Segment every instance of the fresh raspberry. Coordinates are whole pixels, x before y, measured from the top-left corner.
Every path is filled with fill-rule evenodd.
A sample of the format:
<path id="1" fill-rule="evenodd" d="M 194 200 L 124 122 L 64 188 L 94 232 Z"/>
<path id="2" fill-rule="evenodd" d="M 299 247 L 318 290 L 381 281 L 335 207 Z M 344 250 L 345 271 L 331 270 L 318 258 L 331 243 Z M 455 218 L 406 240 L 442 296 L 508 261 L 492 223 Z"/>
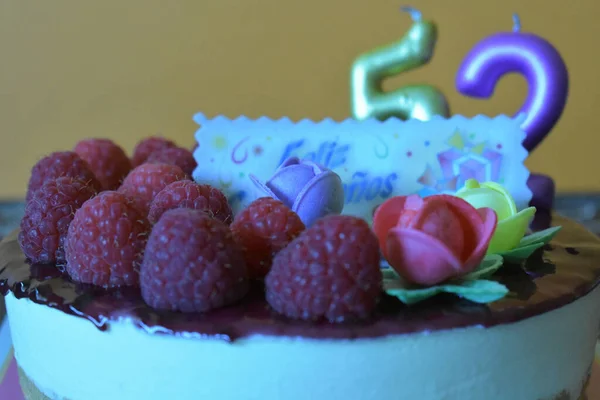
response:
<path id="1" fill-rule="evenodd" d="M 224 194 L 217 189 L 209 185 L 201 185 L 191 181 L 185 180 L 171 183 L 158 193 L 150 205 L 150 209 L 148 217 L 151 223 L 156 223 L 166 210 L 178 208 L 187 208 L 200 210 L 228 225 L 232 222 L 232 211 Z"/>
<path id="2" fill-rule="evenodd" d="M 139 268 L 143 257 L 143 253 L 151 226 L 145 217 L 127 196 L 114 191 L 105 191 L 85 203 L 75 214 L 74 218 L 69 227 L 65 249 L 67 264 L 67 271 L 71 278 L 76 281 L 105 287 L 124 286 L 137 286 L 139 282 L 138 278 Z"/>
<path id="3" fill-rule="evenodd" d="M 73 150 L 88 164 L 95 175 L 100 182 L 103 190 L 116 190 L 132 168 L 130 160 L 122 148 L 109 139 L 88 139 L 78 142 Z"/>
<path id="4" fill-rule="evenodd" d="M 327 319 L 332 322 L 339 322 L 350 319 L 368 318 L 375 308 L 382 289 L 382 278 L 378 240 L 365 221 L 356 217 L 335 215 L 321 219 L 303 233 L 275 257 L 272 268 L 265 280 L 267 300 L 274 310 L 290 318 L 309 320 Z"/>
<path id="5" fill-rule="evenodd" d="M 160 150 L 167 148 L 176 147 L 176 144 L 172 141 L 162 137 L 156 136 L 152 136 L 144 139 L 139 142 L 134 149 L 132 160 L 132 166 L 136 167 L 146 162 L 149 156 L 153 153 Z"/>
<path id="6" fill-rule="evenodd" d="M 243 249 L 245 258 L 251 278 L 263 278 L 268 272 L 271 266 L 273 257 L 304 230 L 305 226 L 297 214 L 292 211 L 280 201 L 269 197 L 264 197 L 256 200 L 236 216 L 231 226 L 234 236 Z"/>
<path id="7" fill-rule="evenodd" d="M 173 147 L 171 148 L 167 148 L 153 152 L 147 159 L 146 163 L 161 163 L 170 164 L 178 166 L 187 174 L 191 176 L 194 170 L 198 166 L 191 151 L 187 149 L 179 147 Z"/>
<path id="8" fill-rule="evenodd" d="M 66 151 L 68 152 L 54 152 L 38 161 L 32 169 L 26 196 L 26 200 L 30 200 L 35 192 L 47 181 L 65 176 L 79 179 L 87 183 L 99 192 L 101 189 L 101 185 L 86 162 L 78 155 L 74 152 Z"/>
<path id="9" fill-rule="evenodd" d="M 64 264 L 65 260 L 64 251 L 64 243 L 67 236 L 68 229 L 76 211 L 88 200 L 96 194 L 96 190 L 85 182 L 71 177 L 61 177 L 46 182 L 36 191 L 27 203 L 24 216 L 21 221 L 18 241 L 26 257 L 34 263 L 53 263 Z"/>
<path id="10" fill-rule="evenodd" d="M 131 171 L 126 177 L 118 191 L 132 198 L 136 203 L 140 210 L 147 214 L 154 197 L 169 184 L 176 181 L 189 179 L 185 173 L 177 166 L 165 164 L 142 164 Z"/>
<path id="11" fill-rule="evenodd" d="M 154 227 L 149 238 L 140 272 L 140 282 L 142 296 L 146 303 L 155 309 L 174 310 L 185 312 L 204 312 L 231 304 L 241 299 L 248 292 L 249 286 L 246 267 L 241 250 L 233 238 L 228 226 L 198 210 L 180 208 L 167 211 Z"/>

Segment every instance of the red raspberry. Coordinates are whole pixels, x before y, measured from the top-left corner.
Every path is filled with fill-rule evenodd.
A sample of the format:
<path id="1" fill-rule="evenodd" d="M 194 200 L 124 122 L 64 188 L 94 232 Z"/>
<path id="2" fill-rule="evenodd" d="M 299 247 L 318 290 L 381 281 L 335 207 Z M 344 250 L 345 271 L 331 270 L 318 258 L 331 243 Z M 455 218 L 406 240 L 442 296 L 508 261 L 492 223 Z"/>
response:
<path id="1" fill-rule="evenodd" d="M 161 150 L 167 148 L 175 147 L 176 145 L 174 142 L 165 138 L 157 136 L 153 136 L 144 139 L 139 142 L 134 149 L 132 160 L 132 166 L 136 167 L 146 162 L 147 158 L 156 151 Z"/>
<path id="2" fill-rule="evenodd" d="M 71 278 L 76 281 L 105 287 L 124 286 L 137 286 L 139 269 L 150 229 L 150 224 L 128 197 L 120 193 L 112 191 L 105 191 L 85 203 L 75 214 L 74 218 L 69 227 L 65 249 L 67 264 L 67 271 Z"/>
<path id="3" fill-rule="evenodd" d="M 192 153 L 188 149 L 177 147 L 170 148 L 167 148 L 153 152 L 148 158 L 146 163 L 162 163 L 176 165 L 180 167 L 185 173 L 191 176 L 197 165 Z"/>
<path id="4" fill-rule="evenodd" d="M 151 203 L 156 195 L 168 185 L 173 182 L 181 180 L 189 179 L 185 173 L 177 166 L 165 164 L 142 164 L 131 171 L 126 177 L 118 191 L 131 197 L 136 203 L 140 210 L 147 215 Z"/>
<path id="5" fill-rule="evenodd" d="M 65 176 L 79 179 L 87 183 L 99 192 L 101 189 L 101 185 L 86 162 L 78 155 L 74 152 L 66 151 L 68 152 L 58 152 L 52 153 L 36 163 L 32 169 L 27 191 L 26 200 L 30 200 L 35 192 L 47 181 Z"/>
<path id="6" fill-rule="evenodd" d="M 367 318 L 375 308 L 382 289 L 382 278 L 378 240 L 365 221 L 355 217 L 335 215 L 323 218 L 305 231 L 286 248 L 275 257 L 272 268 L 265 280 L 267 301 L 278 312 L 293 319 L 316 320 L 324 318 L 332 322 L 338 322 L 349 319 Z"/>
<path id="7" fill-rule="evenodd" d="M 109 139 L 86 139 L 77 143 L 74 150 L 89 166 L 102 185 L 103 190 L 116 190 L 132 168 L 130 160 L 122 148 Z"/>
<path id="8" fill-rule="evenodd" d="M 249 286 L 246 267 L 241 250 L 233 238 L 228 226 L 198 210 L 180 208 L 167 211 L 152 230 L 146 249 L 140 273 L 140 281 L 142 296 L 146 303 L 155 309 L 174 310 L 185 312 L 203 312 L 225 306 L 240 300 L 248 292 Z"/>
<path id="9" fill-rule="evenodd" d="M 54 180 L 48 181 L 41 186 L 27 203 L 24 216 L 21 221 L 18 241 L 26 257 L 34 263 L 55 263 L 64 264 L 65 260 L 64 251 L 64 243 L 67 236 L 68 229 L 76 211 L 88 200 L 96 194 L 96 190 L 85 182 L 69 177 L 61 177 Z"/>
<path id="10" fill-rule="evenodd" d="M 263 278 L 268 272 L 271 266 L 273 257 L 305 229 L 305 226 L 298 216 L 281 202 L 270 197 L 264 197 L 256 200 L 236 216 L 231 226 L 234 236 L 243 249 L 245 258 L 251 278 Z"/>
<path id="11" fill-rule="evenodd" d="M 217 189 L 209 185 L 201 185 L 194 182 L 185 180 L 171 183 L 158 193 L 151 204 L 148 218 L 151 223 L 156 223 L 166 210 L 178 208 L 187 208 L 199 210 L 206 212 L 210 216 L 219 220 L 227 225 L 231 223 L 232 217 L 232 211 L 224 194 Z"/>

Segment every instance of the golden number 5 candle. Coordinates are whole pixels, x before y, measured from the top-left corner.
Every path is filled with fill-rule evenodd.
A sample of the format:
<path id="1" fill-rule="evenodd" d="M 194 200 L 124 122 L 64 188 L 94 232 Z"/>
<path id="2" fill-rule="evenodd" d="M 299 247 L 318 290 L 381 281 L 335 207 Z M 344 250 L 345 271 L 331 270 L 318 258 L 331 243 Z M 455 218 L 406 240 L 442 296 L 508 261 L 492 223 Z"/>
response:
<path id="1" fill-rule="evenodd" d="M 384 120 L 390 117 L 396 117 L 404 120 L 413 118 L 421 120 L 428 120 L 437 115 L 448 117 L 449 111 L 448 102 L 440 90 L 429 85 L 407 85 L 392 91 L 384 92 L 382 88 L 382 82 L 386 78 L 398 75 L 426 64 L 431 60 L 437 37 L 437 27 L 433 22 L 422 19 L 422 15 L 419 11 L 405 6 L 402 10 L 409 13 L 413 20 L 413 24 L 407 33 L 398 41 L 363 54 L 356 59 L 351 69 L 351 104 L 353 118 L 360 120 L 372 118 Z"/>

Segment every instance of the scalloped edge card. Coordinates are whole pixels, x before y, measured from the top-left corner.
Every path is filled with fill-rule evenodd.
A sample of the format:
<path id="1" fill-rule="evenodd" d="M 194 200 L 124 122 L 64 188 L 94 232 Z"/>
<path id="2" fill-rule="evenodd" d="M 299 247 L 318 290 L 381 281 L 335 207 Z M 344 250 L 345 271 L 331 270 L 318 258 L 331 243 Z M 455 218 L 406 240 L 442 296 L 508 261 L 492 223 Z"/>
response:
<path id="1" fill-rule="evenodd" d="M 200 126 L 195 135 L 198 147 L 193 154 L 199 165 L 192 175 L 196 181 L 220 188 L 228 197 L 234 212 L 241 210 L 261 195 L 249 178 L 250 173 L 263 181 L 268 180 L 283 161 L 292 156 L 311 160 L 333 170 L 342 178 L 345 195 L 344 214 L 361 217 L 372 223 L 373 209 L 392 196 L 416 194 L 423 196 L 442 193 L 454 193 L 469 179 L 498 182 L 510 191 L 520 209 L 527 207 L 532 195 L 526 183 L 530 173 L 523 164 L 529 153 L 521 146 L 526 134 L 520 128 L 523 116 L 512 118 L 507 116 L 466 118 L 458 115 L 448 119 L 440 117 L 428 121 L 389 119 L 383 122 L 374 119 L 362 121 L 350 119 L 338 122 L 328 118 L 317 123 L 306 119 L 295 122 L 287 118 L 274 120 L 264 117 L 254 120 L 242 116 L 232 120 L 223 116 L 209 118 L 199 112 L 193 119 Z"/>

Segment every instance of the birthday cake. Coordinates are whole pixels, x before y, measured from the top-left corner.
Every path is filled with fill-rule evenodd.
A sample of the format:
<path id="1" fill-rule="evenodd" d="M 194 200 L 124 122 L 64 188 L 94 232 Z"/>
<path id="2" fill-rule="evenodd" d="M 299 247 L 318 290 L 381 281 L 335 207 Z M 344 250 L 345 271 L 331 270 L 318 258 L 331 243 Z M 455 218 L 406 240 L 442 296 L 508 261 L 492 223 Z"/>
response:
<path id="1" fill-rule="evenodd" d="M 19 230 L 0 243 L 0 289 L 5 298 L 22 388 L 28 400 L 191 399 L 498 400 L 565 400 L 582 398 L 589 378 L 600 324 L 600 240 L 576 223 L 552 213 L 554 183 L 549 177 L 530 174 L 523 162 L 553 127 L 565 106 L 568 89 L 568 72 L 556 49 L 538 36 L 522 33 L 516 17 L 514 32 L 490 36 L 473 49 L 457 73 L 457 88 L 462 94 L 483 98 L 491 96 L 496 83 L 505 73 L 518 72 L 530 83 L 528 98 L 516 117 L 452 116 L 443 93 L 430 85 L 412 85 L 383 93 L 382 80 L 429 62 L 437 38 L 436 26 L 408 7 L 414 25 L 400 41 L 358 56 L 351 70 L 352 119 L 342 121 L 280 120 L 194 116 L 199 128 L 193 153 L 160 136 L 142 140 L 130 159 L 118 145 L 107 139 L 84 139 L 70 151 L 51 153 L 33 167 L 28 187 L 26 211 Z"/>
<path id="2" fill-rule="evenodd" d="M 553 188 L 550 179 L 530 176 L 525 167 L 519 118 L 441 118 L 428 121 L 357 121 L 333 122 L 208 119 L 200 114 L 195 118 L 201 124 L 194 153 L 156 136 L 140 141 L 131 160 L 117 144 L 105 139 L 82 140 L 73 150 L 49 154 L 33 167 L 21 229 L 0 243 L 0 283 L 6 302 L 22 386 L 28 399 L 76 400 L 115 399 L 380 399 L 579 399 L 589 376 L 600 319 L 600 240 L 576 223 L 551 214 Z"/>

